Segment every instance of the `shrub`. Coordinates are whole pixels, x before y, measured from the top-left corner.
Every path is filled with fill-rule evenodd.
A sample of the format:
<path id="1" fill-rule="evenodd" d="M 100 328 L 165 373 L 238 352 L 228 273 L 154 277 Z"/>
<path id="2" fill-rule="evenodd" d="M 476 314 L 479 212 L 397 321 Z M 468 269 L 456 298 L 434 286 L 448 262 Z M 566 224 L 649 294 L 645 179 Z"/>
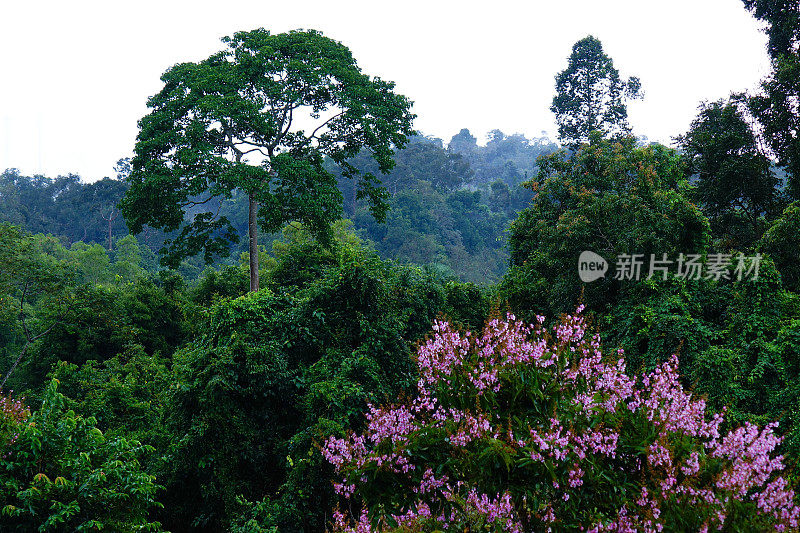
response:
<path id="1" fill-rule="evenodd" d="M 108 438 L 97 428 L 95 418 L 82 416 L 66 408 L 67 399 L 56 390 L 57 381 L 53 380 L 45 391 L 42 407 L 28 416 L 28 411 L 20 404 L 5 399 L 0 418 L 0 525 L 1 531 L 88 531 L 105 530 L 123 532 L 160 530 L 159 524 L 148 520 L 148 511 L 159 505 L 154 498 L 159 487 L 151 476 L 141 471 L 137 457 L 149 451 L 136 441 L 122 438 Z M 10 433 L 12 438 L 4 438 Z"/>
<path id="2" fill-rule="evenodd" d="M 578 314 L 564 318 L 550 335 L 540 324 L 526 325 L 511 316 L 490 321 L 480 335 L 459 331 L 446 322 L 435 322 L 433 334 L 419 347 L 416 359 L 420 374 L 416 398 L 385 407 L 370 407 L 366 432 L 327 439 L 322 452 L 334 466 L 341 481 L 334 486 L 350 513 L 350 520 L 340 509 L 334 513 L 335 531 L 537 531 L 548 530 L 628 531 L 753 530 L 796 528 L 800 511 L 782 470 L 782 457 L 773 453 L 780 442 L 773 423 L 762 428 L 749 424 L 723 432 L 724 412 L 707 416 L 705 400 L 695 398 L 678 383 L 677 356 L 642 377 L 629 377 L 621 351 L 613 358 L 601 354 L 599 335 L 589 335 L 579 307 Z"/>

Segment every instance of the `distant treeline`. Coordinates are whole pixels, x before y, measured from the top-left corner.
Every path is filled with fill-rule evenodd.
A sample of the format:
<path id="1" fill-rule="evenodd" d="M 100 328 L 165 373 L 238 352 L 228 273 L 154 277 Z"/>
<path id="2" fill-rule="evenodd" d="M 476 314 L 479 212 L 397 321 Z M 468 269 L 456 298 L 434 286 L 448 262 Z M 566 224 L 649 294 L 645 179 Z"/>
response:
<path id="1" fill-rule="evenodd" d="M 531 139 L 519 134 L 509 135 L 493 129 L 485 146 L 481 146 L 467 128 L 462 130 L 445 146 L 440 139 L 418 136 L 395 155 L 396 165 L 388 175 L 379 175 L 391 196 L 389 213 L 385 224 L 376 222 L 369 212 L 366 204 L 357 200 L 353 181 L 340 177 L 338 181 L 344 200 L 344 216 L 352 220 L 357 234 L 373 244 L 382 257 L 400 262 L 427 265 L 445 275 L 469 281 L 487 283 L 497 281 L 506 270 L 508 257 L 505 247 L 505 232 L 509 224 L 531 199 L 532 193 L 519 185 L 537 173 L 537 157 L 556 151 L 557 145 L 546 137 Z M 7 169 L 0 176 L 0 221 L 17 225 L 33 233 L 53 234 L 67 247 L 79 242 L 100 244 L 113 250 L 114 243 L 130 233 L 117 207 L 129 186 L 125 180 L 129 167 L 126 160 L 119 160 L 115 177 L 87 183 L 74 174 L 52 178 L 39 175 L 27 176 L 14 169 Z M 246 249 L 247 201 L 243 194 L 234 194 L 232 198 L 222 200 L 219 213 L 229 219 L 242 238 L 228 258 L 218 258 L 216 265 L 235 262 Z M 137 238 L 139 244 L 156 253 L 168 236 L 159 231 L 146 228 Z M 203 269 L 202 258 L 186 260 L 181 270 L 188 278 L 196 277 Z M 372 159 L 365 155 L 352 162 L 357 168 L 379 174 Z M 328 164 L 328 171 L 340 175 L 335 165 Z M 268 248 L 273 236 L 264 236 L 263 242 Z"/>

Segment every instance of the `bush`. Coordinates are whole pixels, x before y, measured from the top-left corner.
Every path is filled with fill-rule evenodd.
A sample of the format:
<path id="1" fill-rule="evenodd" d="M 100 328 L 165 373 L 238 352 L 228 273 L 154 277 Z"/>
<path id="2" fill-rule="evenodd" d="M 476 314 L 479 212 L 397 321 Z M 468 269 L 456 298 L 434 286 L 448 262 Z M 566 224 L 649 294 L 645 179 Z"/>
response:
<path id="1" fill-rule="evenodd" d="M 159 524 L 148 520 L 148 511 L 157 505 L 154 498 L 159 487 L 153 477 L 142 472 L 138 460 L 141 454 L 148 451 L 136 441 L 122 438 L 107 438 L 96 426 L 96 421 L 91 417 L 86 418 L 65 408 L 66 398 L 56 390 L 57 381 L 53 380 L 46 389 L 42 407 L 29 416 L 19 416 L 19 407 L 2 411 L 0 426 L 5 434 L 9 425 L 16 425 L 12 439 L 2 438 L 0 481 L 0 501 L 4 502 L 0 514 L 0 530 L 7 531 L 87 531 L 103 530 L 126 532 L 160 529 Z"/>
<path id="2" fill-rule="evenodd" d="M 359 523 L 353 527 L 340 510 L 335 511 L 334 531 L 434 531 L 445 530 L 534 531 L 626 531 L 755 530 L 797 528 L 800 510 L 782 472 L 782 457 L 773 453 L 780 442 L 772 423 L 763 428 L 750 424 L 723 432 L 724 413 L 707 417 L 705 403 L 684 390 L 677 378 L 677 356 L 640 378 L 628 377 L 621 352 L 610 358 L 601 353 L 599 335 L 589 336 L 579 308 L 578 314 L 564 318 L 551 336 L 540 324 L 527 326 L 510 315 L 507 320 L 492 319 L 480 335 L 459 331 L 445 322 L 435 322 L 433 334 L 419 348 L 416 360 L 420 375 L 417 398 L 369 411 L 365 433 L 327 439 L 322 452 L 340 474 L 335 489 Z"/>

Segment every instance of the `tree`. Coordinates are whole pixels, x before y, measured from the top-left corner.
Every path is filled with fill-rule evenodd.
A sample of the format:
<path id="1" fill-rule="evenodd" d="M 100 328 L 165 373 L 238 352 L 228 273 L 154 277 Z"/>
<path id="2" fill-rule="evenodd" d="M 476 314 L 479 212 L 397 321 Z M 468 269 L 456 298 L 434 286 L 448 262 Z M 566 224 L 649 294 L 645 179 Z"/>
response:
<path id="1" fill-rule="evenodd" d="M 544 312 L 553 316 L 566 311 L 582 296 L 589 310 L 599 311 L 618 304 L 624 293 L 635 285 L 615 278 L 614 270 L 590 284 L 581 282 L 574 269 L 581 252 L 590 250 L 611 261 L 621 254 L 635 254 L 677 257 L 679 253 L 704 253 L 708 244 L 708 221 L 684 193 L 685 174 L 683 158 L 676 151 L 657 144 L 637 148 L 632 137 L 613 143 L 593 132 L 590 144 L 583 145 L 570 157 L 563 150 L 540 160 L 541 170 L 536 180 L 525 184 L 536 193 L 530 204 L 511 225 L 509 239 L 510 267 L 501 287 L 501 293 L 519 313 Z"/>
<path id="2" fill-rule="evenodd" d="M 487 135 L 488 141 L 485 146 L 478 146 L 476 138 L 466 129 L 462 129 L 459 133 L 453 136 L 448 145 L 448 150 L 462 155 L 469 164 L 474 173 L 467 185 L 481 189 L 488 189 L 491 183 L 499 179 L 505 181 L 515 194 L 519 192 L 517 185 L 537 172 L 536 162 L 539 156 L 546 155 L 557 150 L 558 146 L 545 136 L 539 138 L 529 139 L 520 134 L 507 135 L 499 129 L 491 130 Z"/>
<path id="3" fill-rule="evenodd" d="M 419 136 L 414 138 L 404 150 L 398 154 L 397 160 L 398 166 L 392 173 L 402 185 L 413 186 L 418 180 L 428 180 L 436 190 L 449 191 L 457 189 L 465 183 L 470 181 L 474 174 L 467 160 L 458 153 L 444 149 L 440 141 Z"/>
<path id="4" fill-rule="evenodd" d="M 758 19 L 768 24 L 765 30 L 769 38 L 767 48 L 772 62 L 772 72 L 762 83 L 762 93 L 750 98 L 750 107 L 762 126 L 763 139 L 775 155 L 780 165 L 786 167 L 790 175 L 790 191 L 795 199 L 800 199 L 800 107 L 798 103 L 800 99 L 800 4 L 793 0 L 743 0 L 745 7 Z"/>
<path id="5" fill-rule="evenodd" d="M 490 184 L 491 193 L 488 200 L 489 206 L 493 211 L 507 213 L 511 212 L 511 192 L 508 184 L 503 181 L 498 179 Z"/>
<path id="6" fill-rule="evenodd" d="M 540 316 L 535 325 L 523 324 L 512 317 L 490 320 L 482 332 L 464 331 L 436 320 L 431 336 L 419 345 L 416 361 L 419 374 L 417 393 L 382 407 L 370 406 L 363 431 L 327 438 L 321 452 L 337 471 L 335 487 L 347 512 L 334 511 L 332 530 L 340 533 L 420 531 L 707 531 L 711 529 L 738 531 L 797 530 L 800 511 L 790 485 L 791 473 L 777 449 L 782 439 L 775 434 L 776 424 L 733 426 L 725 413 L 707 413 L 706 402 L 686 391 L 679 381 L 677 356 L 643 377 L 627 375 L 625 358 L 602 353 L 600 335 L 592 335 L 581 315 L 567 316 L 548 333 Z M 348 514 L 360 517 L 354 528 Z"/>
<path id="7" fill-rule="evenodd" d="M 60 248 L 54 238 L 40 235 L 32 236 L 24 233 L 14 226 L 0 223 L 0 309 L 8 313 L 13 307 L 18 325 L 11 330 L 19 333 L 21 347 L 13 362 L 9 360 L 9 367 L 3 370 L 3 376 L 0 380 L 1 391 L 18 365 L 26 360 L 26 355 L 33 346 L 61 323 L 71 306 L 71 283 L 75 276 L 74 267 L 62 258 L 46 252 L 48 247 Z M 31 311 L 36 305 L 46 307 L 52 315 L 46 318 Z M 17 336 L 12 333 L 12 339 Z"/>
<path id="8" fill-rule="evenodd" d="M 227 218 L 215 212 L 222 198 L 229 198 L 237 188 L 248 194 L 249 212 L 248 222 L 251 290 L 259 289 L 257 227 L 273 233 L 289 221 L 302 221 L 323 241 L 330 240 L 329 223 L 340 216 L 342 199 L 333 176 L 322 167 L 324 156 L 339 164 L 348 178 L 358 178 L 359 197 L 368 198 L 373 215 L 381 220 L 386 210 L 386 193 L 373 173 L 360 174 L 347 160 L 366 148 L 384 173 L 393 166 L 393 147 L 403 147 L 412 131 L 409 100 L 393 92 L 394 84 L 362 73 L 347 47 L 314 31 L 296 31 L 273 35 L 261 28 L 222 39 L 228 48 L 200 62 L 176 64 L 163 75 L 164 88 L 147 102 L 152 111 L 141 120 L 129 181 L 131 188 L 120 207 L 134 234 L 140 232 L 145 224 L 179 233 L 165 245 L 165 263 L 175 265 L 180 258 L 202 252 L 207 262 L 239 240 Z M 201 207 L 188 218 L 186 210 Z"/>
<path id="9" fill-rule="evenodd" d="M 800 261 L 798 261 L 798 250 L 800 250 L 800 202 L 794 202 L 787 207 L 781 215 L 764 234 L 760 243 L 759 249 L 769 254 L 775 262 L 776 266 L 780 272 L 783 283 L 790 290 L 794 292 L 800 292 Z"/>
<path id="10" fill-rule="evenodd" d="M 556 93 L 550 109 L 556 115 L 561 143 L 573 148 L 588 141 L 590 132 L 597 130 L 602 131 L 606 136 L 630 133 L 627 117 L 626 99 L 641 98 L 641 84 L 639 78 L 633 77 L 626 80 L 622 80 L 610 57 L 604 53 L 601 42 L 593 36 L 588 36 L 573 45 L 567 68 L 556 76 Z"/>
<path id="11" fill-rule="evenodd" d="M 474 150 L 477 148 L 477 140 L 470 132 L 468 128 L 464 128 L 459 131 L 459 133 L 453 136 L 448 144 L 448 149 L 458 152 L 466 152 Z"/>
<path id="12" fill-rule="evenodd" d="M 114 237 L 121 237 L 129 233 L 120 216 L 110 224 L 107 215 L 121 199 L 128 185 L 122 180 L 107 178 L 91 183 L 82 182 L 79 176 L 73 174 L 51 178 L 40 176 L 24 176 L 14 169 L 10 169 L 0 174 L 0 220 L 21 226 L 25 230 L 38 233 L 51 233 L 65 239 L 69 244 L 81 240 L 88 242 L 105 242 L 110 228 Z"/>
<path id="13" fill-rule="evenodd" d="M 777 203 L 777 178 L 771 170 L 771 164 L 768 158 L 760 152 L 755 135 L 735 102 L 719 101 L 702 106 L 688 133 L 677 139 L 688 159 L 688 174 L 697 176 L 695 196 L 711 219 L 712 229 L 728 238 L 732 245 L 749 245 L 760 237 L 764 223 L 763 216 L 773 211 Z M 742 226 L 750 228 L 749 234 L 737 239 L 736 234 L 741 232 Z"/>
<path id="14" fill-rule="evenodd" d="M 771 57 L 776 58 L 793 50 L 797 51 L 796 47 L 800 39 L 800 4 L 792 0 L 742 0 L 744 5 L 756 18 L 769 24 L 765 31 L 768 35 L 768 51 Z"/>
<path id="15" fill-rule="evenodd" d="M 283 229 L 287 239 L 275 244 L 276 267 L 265 276 L 263 289 L 240 298 L 217 301 L 209 310 L 199 330 L 204 331 L 171 358 L 176 386 L 168 390 L 167 426 L 174 437 L 165 453 L 165 472 L 159 478 L 168 488 L 163 502 L 172 516 L 163 520 L 166 529 L 181 530 L 181 524 L 193 522 L 209 531 L 229 531 L 228 523 L 241 513 L 240 500 L 258 501 L 276 511 L 265 527 L 279 526 L 280 531 L 325 531 L 325 517 L 333 496 L 331 473 L 317 449 L 324 438 L 360 423 L 367 404 L 397 397 L 413 383 L 410 356 L 415 342 L 423 336 L 440 310 L 470 326 L 484 322 L 488 309 L 488 298 L 474 285 L 441 282 L 415 267 L 402 267 L 382 260 L 361 245 L 359 239 L 338 222 L 334 226 L 337 246 L 327 250 L 306 231 L 292 226 Z"/>

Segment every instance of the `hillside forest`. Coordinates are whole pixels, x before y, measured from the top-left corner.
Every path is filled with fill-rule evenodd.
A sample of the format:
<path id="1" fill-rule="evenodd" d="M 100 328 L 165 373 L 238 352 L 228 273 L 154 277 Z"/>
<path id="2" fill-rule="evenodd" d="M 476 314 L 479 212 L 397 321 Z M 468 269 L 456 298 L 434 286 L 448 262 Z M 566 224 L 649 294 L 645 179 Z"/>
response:
<path id="1" fill-rule="evenodd" d="M 645 97 L 647 80 L 622 77 L 597 37 L 579 39 L 555 77 L 551 109 L 559 129 L 556 139 L 493 130 L 481 139 L 465 127 L 445 141 L 416 130 L 410 101 L 391 82 L 364 73 L 346 45 L 311 29 L 279 33 L 259 28 L 224 37 L 220 51 L 201 61 L 176 64 L 162 74 L 160 91 L 149 98 L 131 158 L 121 158 L 110 177 L 24 175 L 13 167 L 0 173 L 0 531 L 346 532 L 711 531 L 800 531 L 800 96 L 800 5 L 782 0 L 742 0 L 742 7 L 765 26 L 771 69 L 757 90 L 699 104 L 696 116 L 671 146 L 648 141 L 629 125 L 627 103 Z"/>

